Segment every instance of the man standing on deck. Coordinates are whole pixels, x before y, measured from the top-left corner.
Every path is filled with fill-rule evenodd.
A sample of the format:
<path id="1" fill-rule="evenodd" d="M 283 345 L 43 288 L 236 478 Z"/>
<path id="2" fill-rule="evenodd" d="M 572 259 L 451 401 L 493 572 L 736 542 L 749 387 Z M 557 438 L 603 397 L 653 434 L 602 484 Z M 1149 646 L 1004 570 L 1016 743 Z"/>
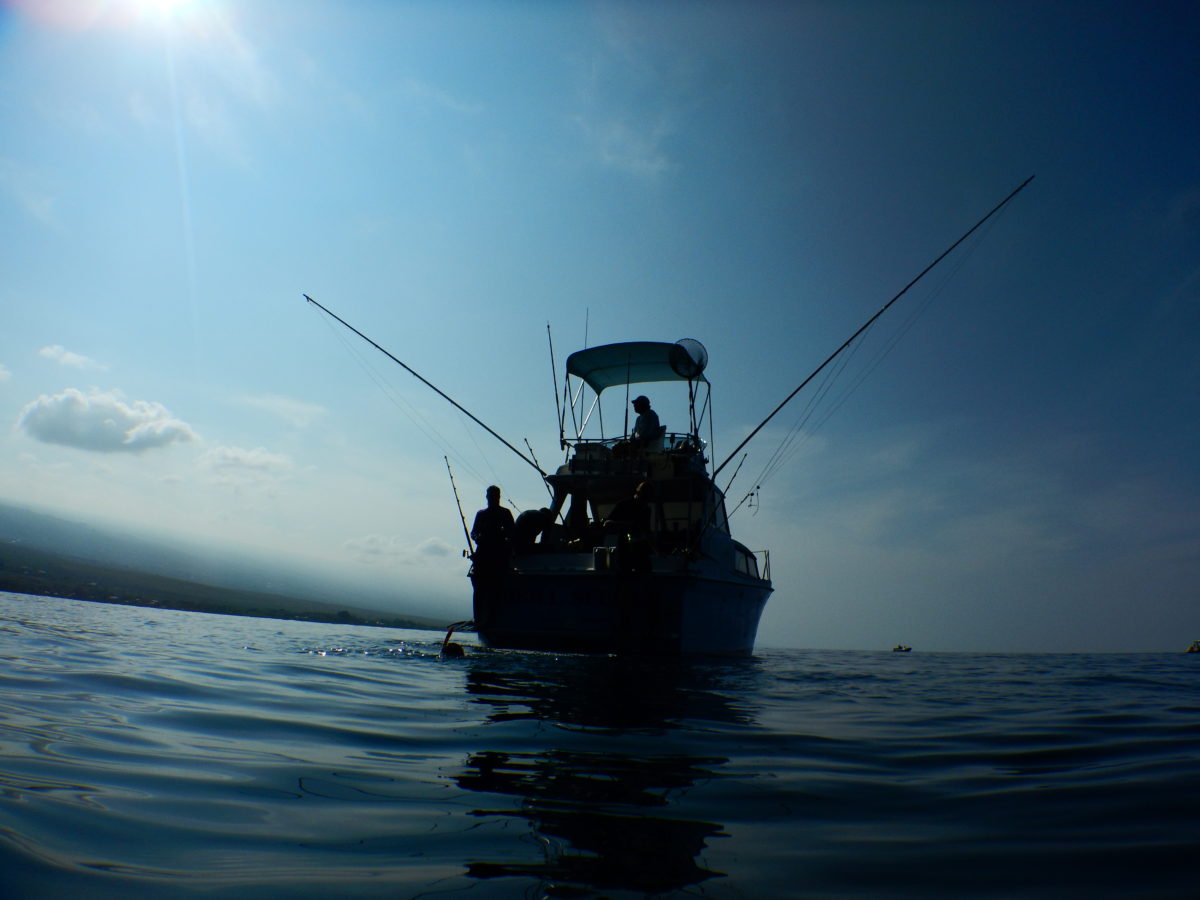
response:
<path id="1" fill-rule="evenodd" d="M 651 484 L 644 482 L 637 485 L 632 497 L 621 500 L 613 508 L 604 523 L 605 534 L 616 534 L 618 539 L 617 550 L 617 566 L 619 571 L 631 573 L 651 572 L 652 537 L 651 528 Z"/>
<path id="2" fill-rule="evenodd" d="M 511 554 L 511 549 L 515 534 L 515 524 L 511 511 L 500 505 L 501 492 L 499 486 L 491 485 L 486 490 L 487 507 L 476 513 L 470 537 L 475 541 L 476 547 L 473 559 L 477 571 L 490 573 L 507 570 Z"/>
<path id="3" fill-rule="evenodd" d="M 652 410 L 650 402 L 646 396 L 642 395 L 637 397 L 632 401 L 632 405 L 637 415 L 630 437 L 630 442 L 639 449 L 649 449 L 656 446 L 655 442 L 661 440 L 663 430 L 660 424 L 658 415 Z"/>

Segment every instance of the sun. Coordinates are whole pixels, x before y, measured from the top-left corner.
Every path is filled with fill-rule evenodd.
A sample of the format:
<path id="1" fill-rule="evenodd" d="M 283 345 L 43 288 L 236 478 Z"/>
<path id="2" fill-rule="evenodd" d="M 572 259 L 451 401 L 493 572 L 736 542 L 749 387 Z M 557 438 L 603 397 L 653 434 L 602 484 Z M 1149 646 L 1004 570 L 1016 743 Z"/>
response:
<path id="1" fill-rule="evenodd" d="M 192 0 L 128 0 L 129 3 L 143 15 L 157 17 L 163 19 L 171 19 L 192 3 Z"/>

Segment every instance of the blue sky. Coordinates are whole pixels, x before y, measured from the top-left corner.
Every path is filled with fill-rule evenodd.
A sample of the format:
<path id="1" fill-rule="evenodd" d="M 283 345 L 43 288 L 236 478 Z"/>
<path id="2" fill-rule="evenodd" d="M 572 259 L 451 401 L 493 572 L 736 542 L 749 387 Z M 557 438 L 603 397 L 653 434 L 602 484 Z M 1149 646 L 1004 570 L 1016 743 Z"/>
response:
<path id="1" fill-rule="evenodd" d="M 469 516 L 494 480 L 519 507 L 540 505 L 545 492 L 527 466 L 421 385 L 302 301 L 307 292 L 392 351 L 517 445 L 528 439 L 545 466 L 559 461 L 546 324 L 560 364 L 585 341 L 700 339 L 709 349 L 718 461 L 857 326 L 1019 182 L 1037 176 L 1008 209 L 873 328 L 832 395 L 868 375 L 842 404 L 808 419 L 786 464 L 758 477 L 803 410 L 804 394 L 757 437 L 730 493 L 732 505 L 759 482 L 758 502 L 734 515 L 735 533 L 752 548 L 769 547 L 776 586 L 758 641 L 765 646 L 974 650 L 1178 650 L 1200 635 L 1200 352 L 1200 14 L 1193 3 L 421 3 L 198 0 L 8 0 L 0 6 L 0 419 L 0 500 L 322 571 L 394 593 L 397 605 L 458 619 L 470 614 L 461 528 L 442 457 L 450 456 Z M 669 428 L 683 423 L 665 399 L 656 405 Z M 903 336 L 873 369 L 866 366 L 901 331 Z"/>

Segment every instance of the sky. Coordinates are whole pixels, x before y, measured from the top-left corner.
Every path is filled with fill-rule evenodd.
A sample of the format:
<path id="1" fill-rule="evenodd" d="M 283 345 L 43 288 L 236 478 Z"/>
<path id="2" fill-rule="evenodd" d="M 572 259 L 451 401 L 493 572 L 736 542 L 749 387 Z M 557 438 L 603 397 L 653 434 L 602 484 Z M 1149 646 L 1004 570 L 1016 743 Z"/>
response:
<path id="1" fill-rule="evenodd" d="M 775 590 L 760 627 L 759 647 L 981 651 L 1179 651 L 1200 633 L 1200 7 L 1188 2 L 489 3 L 277 0 L 2 0 L 0 29 L 0 501 L 343 580 L 346 590 L 454 621 L 471 614 L 462 529 L 446 459 L 468 520 L 494 481 L 518 509 L 545 504 L 538 473 L 421 383 L 302 299 L 311 294 L 548 468 L 560 463 L 555 402 L 567 353 L 611 341 L 699 339 L 709 350 L 713 462 L 719 462 L 836 347 L 978 219 L 1031 174 L 1035 181 L 879 320 L 810 417 L 804 391 L 724 470 L 735 537 L 769 553 Z M 684 426 L 683 408 L 650 392 L 669 430 Z M 620 396 L 605 421 L 621 422 Z"/>

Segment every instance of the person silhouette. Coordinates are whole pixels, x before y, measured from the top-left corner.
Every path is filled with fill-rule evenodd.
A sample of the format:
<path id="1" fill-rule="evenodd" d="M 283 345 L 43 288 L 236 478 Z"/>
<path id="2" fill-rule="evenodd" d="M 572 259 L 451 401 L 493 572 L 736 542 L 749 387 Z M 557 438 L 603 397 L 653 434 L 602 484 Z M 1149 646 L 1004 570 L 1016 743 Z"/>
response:
<path id="1" fill-rule="evenodd" d="M 476 514 L 470 536 L 475 542 L 476 547 L 473 559 L 478 572 L 499 572 L 508 568 L 516 532 L 514 520 L 510 510 L 500 505 L 501 490 L 497 485 L 487 487 L 485 494 L 487 506 Z"/>
<path id="2" fill-rule="evenodd" d="M 629 440 L 636 447 L 640 449 L 653 449 L 660 444 L 664 429 L 661 425 L 658 415 L 651 407 L 650 401 L 645 395 L 637 397 L 632 401 L 632 405 L 637 415 Z"/>
<path id="3" fill-rule="evenodd" d="M 651 571 L 652 537 L 651 508 L 650 504 L 651 488 L 650 483 L 642 482 L 635 489 L 633 495 L 616 503 L 603 524 L 605 533 L 617 535 L 617 564 L 620 571 L 639 573 Z"/>

